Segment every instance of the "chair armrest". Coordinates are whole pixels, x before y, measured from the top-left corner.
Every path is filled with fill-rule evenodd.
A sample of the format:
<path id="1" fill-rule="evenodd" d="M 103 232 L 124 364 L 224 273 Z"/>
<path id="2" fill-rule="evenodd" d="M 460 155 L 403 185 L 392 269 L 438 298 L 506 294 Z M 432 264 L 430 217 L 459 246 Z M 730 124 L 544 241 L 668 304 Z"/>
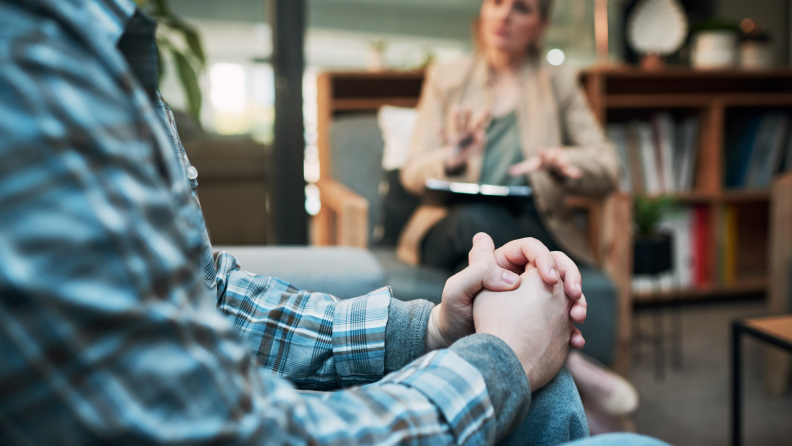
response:
<path id="1" fill-rule="evenodd" d="M 788 269 L 792 258 L 792 173 L 786 173 L 773 182 L 770 194 L 769 264 L 768 303 L 768 313 L 789 313 L 792 302 L 790 278 Z M 786 353 L 770 348 L 765 349 L 764 386 L 767 394 L 778 397 L 784 395 L 789 389 L 789 379 L 792 374 L 792 362 Z"/>
<path id="2" fill-rule="evenodd" d="M 328 179 L 317 182 L 320 193 L 321 209 L 314 222 L 315 226 L 315 244 L 322 245 L 330 245 L 347 246 L 363 248 L 367 248 L 369 230 L 368 225 L 369 204 L 366 199 L 358 195 L 345 186 L 332 179 Z"/>
<path id="3" fill-rule="evenodd" d="M 769 275 L 769 306 L 768 310 L 772 313 L 788 312 L 790 308 L 790 278 L 788 274 L 788 268 L 792 252 L 792 173 L 787 173 L 776 180 L 772 186 L 770 196 L 770 235 L 769 264 L 770 268 Z"/>
<path id="4" fill-rule="evenodd" d="M 613 367 L 616 371 L 624 376 L 629 376 L 631 360 L 631 334 L 633 305 L 631 287 L 633 266 L 632 199 L 628 193 L 616 193 L 609 196 L 604 200 L 602 213 L 601 236 L 599 247 L 599 257 L 606 272 L 613 281 L 619 293 L 619 300 L 617 308 L 617 315 L 616 348 Z"/>
<path id="5" fill-rule="evenodd" d="M 630 376 L 630 349 L 632 314 L 632 300 L 631 287 L 633 264 L 632 209 L 632 197 L 626 193 L 615 193 L 601 199 L 577 196 L 571 196 L 565 201 L 569 207 L 588 210 L 588 236 L 594 255 L 617 288 L 619 296 L 617 308 L 616 347 L 612 368 L 624 376 Z"/>

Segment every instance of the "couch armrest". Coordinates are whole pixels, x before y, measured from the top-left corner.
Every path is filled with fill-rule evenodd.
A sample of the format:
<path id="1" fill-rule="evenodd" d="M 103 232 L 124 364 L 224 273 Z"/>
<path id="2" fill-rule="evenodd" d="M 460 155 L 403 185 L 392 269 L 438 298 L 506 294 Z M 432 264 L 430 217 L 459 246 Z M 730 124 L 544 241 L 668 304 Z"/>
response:
<path id="1" fill-rule="evenodd" d="M 317 182 L 320 193 L 321 209 L 318 215 L 313 219 L 314 229 L 314 245 L 333 245 L 366 248 L 369 234 L 368 221 L 369 205 L 366 199 L 358 195 L 345 186 L 332 179 L 328 179 Z"/>

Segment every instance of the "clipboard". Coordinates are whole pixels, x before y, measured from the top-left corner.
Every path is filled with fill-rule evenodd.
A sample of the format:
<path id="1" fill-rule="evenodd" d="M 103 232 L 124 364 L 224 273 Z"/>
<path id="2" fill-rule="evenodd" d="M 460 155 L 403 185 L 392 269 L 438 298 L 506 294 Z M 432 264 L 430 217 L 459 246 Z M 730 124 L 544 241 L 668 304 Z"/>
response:
<path id="1" fill-rule="evenodd" d="M 520 208 L 533 197 L 533 189 L 529 186 L 506 186 L 470 183 L 453 182 L 431 178 L 425 182 L 426 190 L 425 199 L 428 203 L 442 205 L 449 205 L 471 203 L 478 203 L 500 205 L 515 210 Z"/>

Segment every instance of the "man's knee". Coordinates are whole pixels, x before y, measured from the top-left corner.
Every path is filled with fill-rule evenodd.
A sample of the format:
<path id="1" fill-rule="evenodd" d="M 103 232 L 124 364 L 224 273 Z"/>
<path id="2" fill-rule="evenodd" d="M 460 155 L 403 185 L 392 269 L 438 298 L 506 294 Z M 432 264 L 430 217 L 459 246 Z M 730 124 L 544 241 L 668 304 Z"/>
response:
<path id="1" fill-rule="evenodd" d="M 668 444 L 659 440 L 649 437 L 641 435 L 629 433 L 616 433 L 612 434 L 604 434 L 570 443 L 566 446 L 669 446 Z"/>

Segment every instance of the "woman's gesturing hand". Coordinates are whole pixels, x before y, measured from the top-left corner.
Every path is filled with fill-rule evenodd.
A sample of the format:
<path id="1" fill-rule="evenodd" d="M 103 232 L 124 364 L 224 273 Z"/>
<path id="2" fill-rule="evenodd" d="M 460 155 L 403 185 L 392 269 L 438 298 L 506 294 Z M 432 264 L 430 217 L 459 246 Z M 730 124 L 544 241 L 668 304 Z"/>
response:
<path id="1" fill-rule="evenodd" d="M 511 166 L 509 173 L 513 176 L 517 176 L 522 175 L 543 169 L 548 170 L 554 174 L 569 178 L 580 178 L 583 172 L 577 167 L 571 164 L 567 151 L 562 148 L 551 148 L 549 149 L 541 149 L 538 154 L 524 161 Z"/>
<path id="2" fill-rule="evenodd" d="M 485 110 L 478 113 L 474 116 L 471 109 L 466 106 L 462 108 L 455 106 L 451 109 L 453 127 L 448 131 L 444 129 L 440 129 L 441 140 L 452 148 L 452 152 L 446 160 L 445 166 L 446 172 L 453 172 L 463 167 L 469 158 L 475 154 L 483 152 L 486 144 L 486 127 L 489 120 L 489 112 Z"/>

